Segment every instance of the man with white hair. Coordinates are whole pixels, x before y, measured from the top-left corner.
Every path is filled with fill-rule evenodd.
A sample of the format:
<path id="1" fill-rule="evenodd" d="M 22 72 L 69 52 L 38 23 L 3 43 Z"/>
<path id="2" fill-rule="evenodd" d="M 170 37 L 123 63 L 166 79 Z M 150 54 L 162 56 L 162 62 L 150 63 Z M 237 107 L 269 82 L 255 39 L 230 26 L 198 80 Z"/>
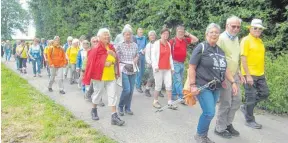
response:
<path id="1" fill-rule="evenodd" d="M 73 37 L 72 36 L 68 36 L 67 41 L 63 46 L 65 52 L 65 54 L 67 50 L 70 46 L 71 48 Z M 68 69 L 66 66 L 64 69 L 64 74 L 65 78 L 67 78 L 68 70 Z"/>
<path id="2" fill-rule="evenodd" d="M 118 63 L 115 49 L 111 43 L 110 45 L 110 33 L 107 28 L 103 28 L 98 31 L 97 36 L 99 36 L 99 41 L 97 45 L 88 52 L 87 63 L 83 80 L 84 85 L 89 85 L 92 80 L 94 92 L 92 96 L 92 108 L 91 112 L 92 120 L 99 120 L 97 109 L 97 106 L 101 101 L 103 95 L 107 95 L 108 101 L 108 106 L 111 106 L 112 113 L 111 118 L 111 124 L 114 125 L 122 126 L 125 122 L 120 119 L 116 111 L 116 105 L 118 98 L 116 91 L 116 79 L 119 75 L 119 63 Z"/>
<path id="3" fill-rule="evenodd" d="M 245 90 L 245 104 L 241 106 L 241 110 L 245 116 L 246 121 L 246 125 L 252 128 L 257 129 L 261 129 L 263 125 L 256 123 L 254 115 L 254 109 L 257 104 L 261 101 L 267 99 L 269 95 L 269 89 L 267 84 L 265 75 L 264 70 L 265 64 L 265 49 L 264 44 L 260 37 L 262 33 L 265 28 L 262 23 L 262 20 L 258 19 L 253 19 L 250 26 L 249 25 L 250 34 L 242 39 L 241 44 L 240 42 L 241 48 L 241 72 L 245 77 L 247 82 L 244 86 Z"/>
<path id="4" fill-rule="evenodd" d="M 228 64 L 228 68 L 231 73 L 234 77 L 237 87 L 240 92 L 240 83 L 243 83 L 245 80 L 243 76 L 241 75 L 240 70 L 239 62 L 240 56 L 240 44 L 237 35 L 239 33 L 241 26 L 241 19 L 235 16 L 232 16 L 227 19 L 226 24 L 226 29 L 219 37 L 217 44 L 220 48 L 224 51 L 226 60 Z M 230 138 L 233 136 L 240 136 L 239 131 L 235 130 L 232 124 L 236 111 L 240 108 L 241 100 L 241 93 L 239 92 L 235 95 L 232 94 L 232 84 L 226 79 L 223 84 L 223 88 L 220 91 L 220 104 L 219 104 L 217 120 L 216 124 L 215 133 L 220 136 L 226 138 Z"/>

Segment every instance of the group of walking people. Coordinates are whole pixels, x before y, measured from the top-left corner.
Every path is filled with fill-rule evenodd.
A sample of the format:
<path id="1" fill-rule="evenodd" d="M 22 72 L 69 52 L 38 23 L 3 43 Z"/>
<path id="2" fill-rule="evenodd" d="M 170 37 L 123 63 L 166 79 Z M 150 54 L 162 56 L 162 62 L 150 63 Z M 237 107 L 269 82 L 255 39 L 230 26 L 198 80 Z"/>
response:
<path id="1" fill-rule="evenodd" d="M 59 93 L 65 94 L 63 82 L 64 78 L 67 77 L 67 71 L 70 70 L 70 84 L 78 84 L 78 87 L 83 91 L 85 99 L 92 102 L 91 116 L 93 120 L 100 120 L 97 106 L 105 106 L 101 98 L 108 97 L 108 104 L 111 108 L 111 124 L 121 126 L 126 123 L 118 116 L 133 115 L 132 102 L 134 88 L 140 93 L 144 93 L 147 97 L 151 97 L 152 86 L 154 85 L 154 99 L 152 105 L 157 109 L 161 108 L 164 103 L 159 103 L 158 96 L 164 96 L 161 92 L 163 87 L 165 87 L 168 108 L 172 110 L 177 110 L 177 106 L 172 102 L 179 99 L 184 106 L 185 102 L 183 93 L 184 71 L 187 70 L 188 78 L 190 87 L 190 91 L 198 101 L 203 111 L 199 119 L 195 140 L 199 143 L 214 143 L 208 137 L 208 132 L 210 124 L 216 113 L 216 105 L 219 100 L 219 105 L 217 116 L 216 126 L 214 130 L 215 134 L 225 138 L 230 138 L 234 136 L 239 136 L 240 134 L 233 126 L 233 122 L 236 111 L 240 108 L 244 115 L 246 121 L 246 125 L 252 128 L 261 129 L 262 125 L 257 123 L 253 112 L 257 103 L 267 98 L 269 94 L 269 90 L 266 81 L 264 70 L 265 47 L 260 37 L 265 28 L 260 19 L 253 19 L 248 27 L 250 33 L 240 40 L 238 34 L 241 28 L 241 18 L 234 16 L 230 16 L 226 21 L 225 31 L 221 33 L 221 29 L 218 24 L 212 23 L 207 26 L 205 33 L 205 39 L 194 48 L 189 61 L 189 66 L 186 70 L 184 64 L 187 58 L 187 53 L 189 45 L 199 41 L 197 37 L 185 31 L 185 27 L 181 25 L 176 27 L 176 36 L 170 39 L 170 30 L 164 27 L 159 34 L 160 38 L 157 40 L 157 34 L 154 30 L 148 31 L 148 38 L 144 37 L 142 28 L 137 28 L 137 35 L 133 35 L 133 30 L 130 24 L 125 25 L 121 33 L 117 35 L 115 41 L 111 43 L 111 37 L 109 29 L 101 27 L 96 36 L 91 38 L 90 43 L 82 36 L 78 39 L 69 36 L 65 45 L 61 47 L 59 36 L 55 36 L 53 40 L 49 40 L 47 45 L 43 51 L 43 58 L 46 62 L 47 73 L 50 79 L 48 89 L 51 93 L 53 91 L 52 86 L 55 80 L 56 75 L 58 75 Z M 19 57 L 19 64 L 23 65 L 25 57 L 29 56 L 32 61 L 34 76 L 40 75 L 41 60 L 39 60 L 42 54 L 37 37 L 29 49 L 25 49 L 22 40 L 18 46 L 16 52 Z M 245 103 L 241 106 L 241 83 L 244 87 L 245 97 Z M 117 85 L 123 87 L 119 98 L 118 96 Z M 203 86 L 212 81 L 215 81 L 206 88 L 198 90 Z M 143 79 L 145 71 L 148 75 L 148 79 Z"/>

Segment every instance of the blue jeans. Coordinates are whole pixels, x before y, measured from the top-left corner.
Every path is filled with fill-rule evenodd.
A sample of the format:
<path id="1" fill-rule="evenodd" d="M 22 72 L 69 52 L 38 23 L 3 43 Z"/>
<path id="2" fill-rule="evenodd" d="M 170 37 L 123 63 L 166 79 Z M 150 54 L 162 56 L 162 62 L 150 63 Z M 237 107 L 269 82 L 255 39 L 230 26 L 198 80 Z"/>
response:
<path id="1" fill-rule="evenodd" d="M 203 90 L 202 90 L 198 96 L 197 95 L 198 100 L 203 112 L 202 113 L 199 119 L 197 130 L 197 133 L 201 136 L 207 136 L 207 135 L 211 121 L 213 118 L 215 114 L 215 108 L 220 92 L 220 90 L 210 91 L 212 90 L 205 89 Z"/>
<path id="2" fill-rule="evenodd" d="M 10 51 L 6 51 L 5 53 L 5 57 L 6 61 L 10 61 L 11 56 L 11 52 Z"/>
<path id="3" fill-rule="evenodd" d="M 36 74 L 36 71 L 39 75 L 41 72 L 41 59 L 39 58 L 34 59 L 36 60 L 32 60 L 31 58 L 33 70 L 33 74 Z M 36 65 L 37 67 L 37 72 L 36 69 Z"/>
<path id="4" fill-rule="evenodd" d="M 132 75 L 128 75 L 124 73 L 122 73 L 122 87 L 123 89 L 121 94 L 119 103 L 118 108 L 119 106 L 120 110 L 123 110 L 124 105 L 125 106 L 125 110 L 128 111 L 132 110 L 131 109 L 131 105 L 132 97 L 134 89 L 135 81 L 135 74 Z"/>
<path id="5" fill-rule="evenodd" d="M 136 77 L 136 88 L 141 88 L 142 79 L 145 69 L 145 56 L 141 55 L 140 54 L 139 62 L 140 66 L 139 64 L 139 70 L 141 71 L 137 72 Z"/>
<path id="6" fill-rule="evenodd" d="M 177 100 L 177 94 L 179 99 L 181 98 L 182 100 L 183 96 L 183 79 L 184 67 L 184 63 L 182 63 L 174 62 L 174 73 L 172 79 L 173 77 L 172 84 L 172 98 L 176 100 Z"/>

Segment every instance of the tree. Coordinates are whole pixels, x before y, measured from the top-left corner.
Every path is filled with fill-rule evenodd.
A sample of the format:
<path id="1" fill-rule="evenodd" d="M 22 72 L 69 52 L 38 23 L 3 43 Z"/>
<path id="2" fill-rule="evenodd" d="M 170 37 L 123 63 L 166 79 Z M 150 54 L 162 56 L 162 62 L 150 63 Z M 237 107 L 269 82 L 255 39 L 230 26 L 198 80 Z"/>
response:
<path id="1" fill-rule="evenodd" d="M 29 23 L 29 15 L 27 11 L 22 8 L 20 3 L 16 0 L 1 0 L 1 31 L 2 39 L 11 39 L 11 37 L 14 33 L 15 35 L 15 30 L 19 30 L 22 32 L 28 32 L 24 30 L 27 28 L 27 27 Z"/>

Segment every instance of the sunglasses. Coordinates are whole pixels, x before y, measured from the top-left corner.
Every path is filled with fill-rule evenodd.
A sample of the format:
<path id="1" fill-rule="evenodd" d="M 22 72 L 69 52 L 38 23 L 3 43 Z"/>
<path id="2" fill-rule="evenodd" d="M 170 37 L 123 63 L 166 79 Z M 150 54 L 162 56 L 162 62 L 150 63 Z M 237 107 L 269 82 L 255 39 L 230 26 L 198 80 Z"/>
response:
<path id="1" fill-rule="evenodd" d="M 231 29 L 240 29 L 241 26 L 231 25 L 229 25 L 233 28 Z"/>
<path id="2" fill-rule="evenodd" d="M 255 30 L 263 31 L 263 28 L 253 27 L 253 30 L 257 31 Z"/>

